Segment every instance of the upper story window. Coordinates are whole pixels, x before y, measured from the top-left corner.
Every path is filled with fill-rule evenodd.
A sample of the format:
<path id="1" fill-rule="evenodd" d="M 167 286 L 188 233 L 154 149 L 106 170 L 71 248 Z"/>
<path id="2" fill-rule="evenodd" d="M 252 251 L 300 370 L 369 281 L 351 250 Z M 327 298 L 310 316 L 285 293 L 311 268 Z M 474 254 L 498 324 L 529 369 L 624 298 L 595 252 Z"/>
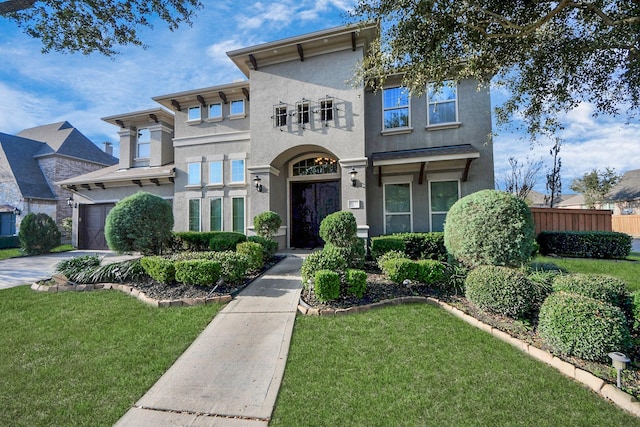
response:
<path id="1" fill-rule="evenodd" d="M 320 113 L 321 121 L 325 122 L 333 120 L 334 113 L 333 106 L 333 100 L 331 99 L 324 99 L 319 101 L 320 107 Z"/>
<path id="2" fill-rule="evenodd" d="M 457 111 L 457 87 L 455 81 L 445 81 L 443 87 L 438 87 L 431 83 L 427 86 L 428 108 L 428 125 L 438 125 L 458 122 Z"/>
<path id="3" fill-rule="evenodd" d="M 239 100 L 235 100 L 231 101 L 230 108 L 230 115 L 235 116 L 240 115 L 244 115 L 245 113 L 245 109 L 244 100 L 240 99 Z"/>
<path id="4" fill-rule="evenodd" d="M 187 185 L 201 185 L 201 162 L 194 162 L 192 163 L 188 163 L 188 176 Z"/>
<path id="5" fill-rule="evenodd" d="M 296 104 L 297 106 L 297 121 L 300 125 L 301 124 L 309 123 L 309 120 L 310 106 L 308 102 L 301 102 Z"/>
<path id="6" fill-rule="evenodd" d="M 410 127 L 410 115 L 409 94 L 406 88 L 402 87 L 392 87 L 383 89 L 383 129 L 390 129 L 406 127 Z"/>
<path id="7" fill-rule="evenodd" d="M 139 129 L 138 132 L 137 137 L 136 158 L 150 158 L 150 143 L 151 137 L 149 129 Z"/>
<path id="8" fill-rule="evenodd" d="M 208 118 L 211 119 L 221 119 L 222 117 L 222 103 L 219 102 L 215 103 L 209 104 L 209 111 Z"/>
<path id="9" fill-rule="evenodd" d="M 231 161 L 231 183 L 245 183 L 245 164 L 244 159 L 236 159 Z"/>
<path id="10" fill-rule="evenodd" d="M 199 106 L 188 107 L 188 121 L 193 121 L 202 119 L 201 118 L 201 107 Z"/>
<path id="11" fill-rule="evenodd" d="M 286 106 L 277 105 L 275 106 L 274 107 L 274 125 L 277 127 L 286 126 L 287 124 L 287 115 L 288 115 Z"/>
<path id="12" fill-rule="evenodd" d="M 223 166 L 222 161 L 210 161 L 209 164 L 209 184 L 223 184 Z"/>

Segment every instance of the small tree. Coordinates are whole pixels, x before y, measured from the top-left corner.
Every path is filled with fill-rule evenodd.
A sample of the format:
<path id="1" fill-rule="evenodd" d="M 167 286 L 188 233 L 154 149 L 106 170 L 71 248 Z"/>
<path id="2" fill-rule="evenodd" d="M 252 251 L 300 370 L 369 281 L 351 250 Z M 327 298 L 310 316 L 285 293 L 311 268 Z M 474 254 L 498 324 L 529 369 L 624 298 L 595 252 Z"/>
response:
<path id="1" fill-rule="evenodd" d="M 60 244 L 61 234 L 54 220 L 44 213 L 30 213 L 24 217 L 20 225 L 19 238 L 23 250 L 29 254 L 41 254 L 50 252 L 50 250 Z"/>
<path id="2" fill-rule="evenodd" d="M 585 203 L 589 209 L 595 209 L 597 204 L 602 204 L 607 194 L 619 181 L 621 176 L 615 173 L 615 169 L 607 167 L 604 171 L 600 171 L 594 168 L 591 172 L 584 174 L 582 178 L 578 178 L 573 181 L 570 187 L 572 190 L 583 194 Z"/>
<path id="3" fill-rule="evenodd" d="M 277 213 L 270 211 L 266 211 L 259 214 L 254 217 L 253 222 L 256 234 L 261 237 L 271 239 L 275 234 L 278 230 L 282 223 L 282 219 Z"/>
<path id="4" fill-rule="evenodd" d="M 171 205 L 158 196 L 144 192 L 139 192 L 120 201 L 108 214 L 105 227 L 105 236 L 110 249 L 119 253 L 136 251 L 146 255 L 160 254 L 171 237 L 171 232 L 173 225 L 173 217 Z"/>
<path id="5" fill-rule="evenodd" d="M 536 184 L 538 174 L 543 164 L 541 160 L 531 161 L 527 158 L 525 162 L 519 162 L 515 157 L 509 157 L 508 161 L 511 169 L 504 177 L 504 190 L 522 200 L 526 200 L 529 194 L 533 189 Z"/>
<path id="6" fill-rule="evenodd" d="M 550 151 L 553 158 L 553 165 L 551 170 L 546 176 L 546 188 L 549 193 L 549 195 L 545 197 L 545 202 L 549 203 L 549 208 L 553 208 L 556 201 L 560 195 L 562 187 L 560 171 L 561 167 L 561 160 L 559 156 L 559 152 L 561 147 L 561 139 L 557 139 Z"/>

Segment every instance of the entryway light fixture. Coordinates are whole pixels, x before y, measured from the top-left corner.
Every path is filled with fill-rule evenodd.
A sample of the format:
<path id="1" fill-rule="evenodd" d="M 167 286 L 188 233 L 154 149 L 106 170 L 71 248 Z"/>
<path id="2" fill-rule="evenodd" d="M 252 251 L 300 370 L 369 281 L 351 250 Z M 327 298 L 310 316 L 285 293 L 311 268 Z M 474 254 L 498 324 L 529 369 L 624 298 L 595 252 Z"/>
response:
<path id="1" fill-rule="evenodd" d="M 621 389 L 621 371 L 626 368 L 630 360 L 625 354 L 618 352 L 612 352 L 607 355 L 612 359 L 612 365 L 617 371 L 617 387 Z"/>
<path id="2" fill-rule="evenodd" d="M 15 207 L 13 213 L 15 214 L 13 215 L 20 216 L 21 214 L 21 210 L 17 207 Z"/>
<path id="3" fill-rule="evenodd" d="M 70 197 L 66 199 L 66 203 L 68 207 L 72 208 L 73 206 L 73 204 L 74 200 L 72 194 Z"/>
<path id="4" fill-rule="evenodd" d="M 352 167 L 349 173 L 351 178 L 351 185 L 354 187 L 356 187 L 357 180 L 356 177 L 358 172 L 356 171 L 354 167 Z"/>
<path id="5" fill-rule="evenodd" d="M 253 179 L 255 187 L 258 192 L 262 192 L 262 188 L 261 179 L 258 174 L 257 176 Z"/>

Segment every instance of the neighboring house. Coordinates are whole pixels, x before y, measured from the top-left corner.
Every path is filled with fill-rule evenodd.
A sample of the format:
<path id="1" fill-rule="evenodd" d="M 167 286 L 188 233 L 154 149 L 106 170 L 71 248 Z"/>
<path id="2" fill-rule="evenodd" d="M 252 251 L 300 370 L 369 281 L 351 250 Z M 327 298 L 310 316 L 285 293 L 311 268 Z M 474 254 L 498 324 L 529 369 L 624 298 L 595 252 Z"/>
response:
<path id="1" fill-rule="evenodd" d="M 636 169 L 625 172 L 618 183 L 610 190 L 605 199 L 609 204 L 609 208 L 613 210 L 614 215 L 640 215 L 640 169 Z"/>
<path id="2" fill-rule="evenodd" d="M 284 220 L 277 237 L 281 247 L 310 248 L 323 244 L 318 235 L 320 221 L 329 213 L 346 209 L 356 216 L 359 236 L 364 238 L 396 232 L 442 230 L 447 211 L 458 198 L 485 188 L 494 188 L 492 144 L 486 142 L 491 132 L 491 111 L 489 89 L 478 89 L 474 80 L 448 84 L 438 93 L 428 86 L 426 96 L 411 97 L 401 85 L 399 76 L 389 76 L 384 89 L 374 92 L 351 83 L 355 66 L 362 60 L 370 42 L 380 34 L 375 24 L 363 28 L 344 26 L 232 51 L 227 54 L 249 80 L 153 97 L 164 109 L 113 116 L 103 119 L 120 127 L 120 166 L 59 183 L 74 192 L 79 204 L 76 219 L 92 205 L 107 207 L 128 194 L 141 190 L 154 192 L 172 202 L 176 231 L 199 231 L 222 230 L 253 233 L 252 217 L 268 209 L 277 212 Z M 75 227 L 77 243 L 88 242 L 81 227 Z M 149 145 L 141 147 L 144 129 L 150 130 Z"/>
<path id="3" fill-rule="evenodd" d="M 527 204 L 531 207 L 541 208 L 544 207 L 550 207 L 550 196 L 533 190 L 531 190 L 526 199 Z M 559 206 L 565 198 L 573 196 L 571 195 L 560 195 L 555 198 L 554 203 L 554 208 Z"/>
<path id="4" fill-rule="evenodd" d="M 17 136 L 0 133 L 0 235 L 17 235 L 21 218 L 28 213 L 44 213 L 52 217 L 59 224 L 63 218 L 71 216 L 71 209 L 65 200 L 72 195 L 69 191 L 55 185 L 57 181 L 96 170 L 116 163 L 117 159 L 101 150 L 68 122 L 61 122 L 23 130 Z"/>

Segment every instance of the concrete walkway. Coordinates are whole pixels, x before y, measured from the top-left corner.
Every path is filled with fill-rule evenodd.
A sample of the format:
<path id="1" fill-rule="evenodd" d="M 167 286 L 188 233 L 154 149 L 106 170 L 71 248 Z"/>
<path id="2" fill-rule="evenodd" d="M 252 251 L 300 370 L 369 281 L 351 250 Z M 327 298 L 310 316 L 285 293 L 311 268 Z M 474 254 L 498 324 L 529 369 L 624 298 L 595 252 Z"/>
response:
<path id="1" fill-rule="evenodd" d="M 4 260 L 0 260 L 0 289 L 4 289 L 8 288 L 32 283 L 39 280 L 47 279 L 51 277 L 57 263 L 64 260 L 84 255 L 97 255 L 104 258 L 104 262 L 115 262 L 130 258 L 130 256 L 117 254 L 107 250 L 98 250 L 90 251 L 77 250 L 73 251 L 59 253 L 25 257 L 13 258 Z"/>
<path id="2" fill-rule="evenodd" d="M 301 289 L 300 270 L 302 259 L 295 256 L 289 256 L 269 270 L 244 290 L 218 314 L 202 333 L 158 381 L 118 422 L 115 426 L 231 426 L 267 426 L 272 414 L 285 367 Z"/>

